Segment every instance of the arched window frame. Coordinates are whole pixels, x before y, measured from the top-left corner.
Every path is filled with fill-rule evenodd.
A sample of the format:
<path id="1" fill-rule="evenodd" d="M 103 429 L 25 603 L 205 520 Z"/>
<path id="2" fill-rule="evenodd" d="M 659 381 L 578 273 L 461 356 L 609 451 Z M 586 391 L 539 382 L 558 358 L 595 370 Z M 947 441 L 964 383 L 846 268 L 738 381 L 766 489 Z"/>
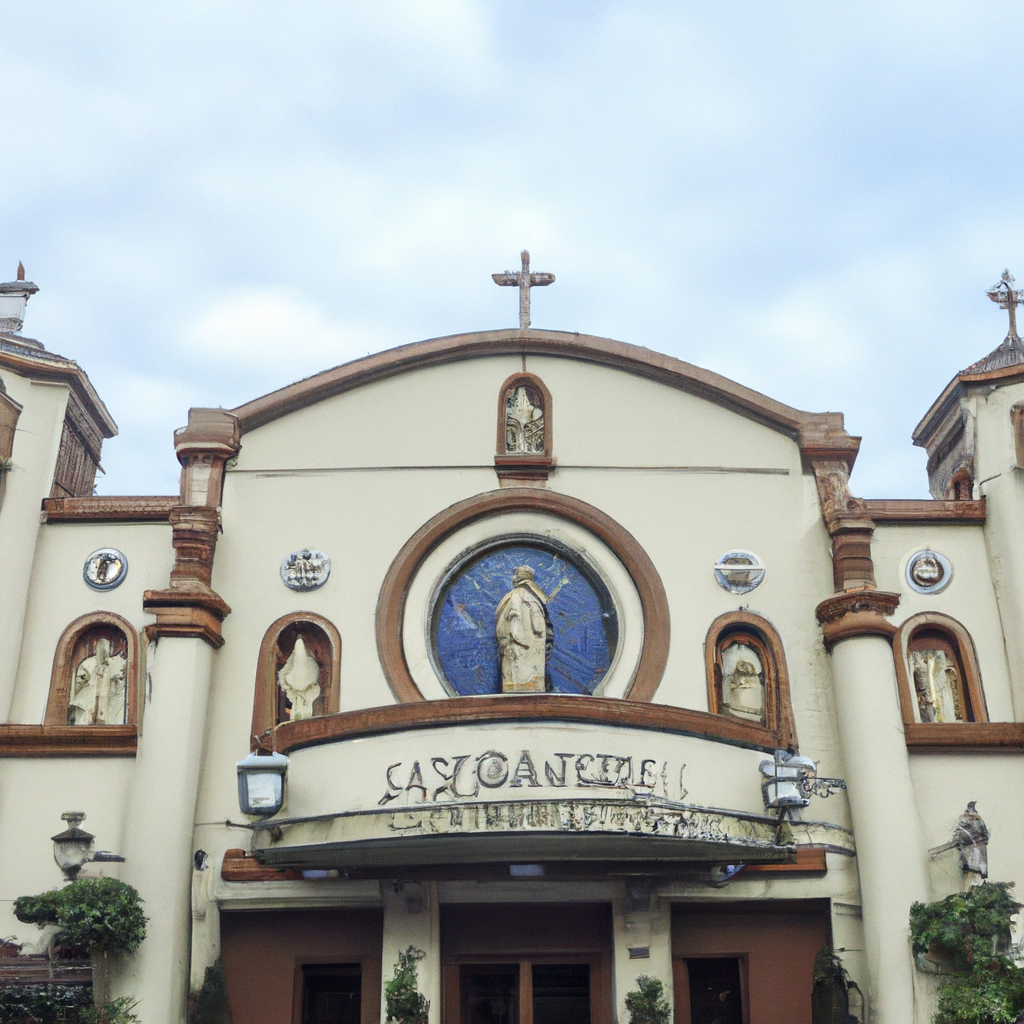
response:
<path id="1" fill-rule="evenodd" d="M 524 371 L 509 376 L 501 386 L 498 396 L 495 470 L 500 480 L 518 483 L 533 481 L 546 481 L 553 467 L 553 415 L 551 394 L 542 380 L 537 375 Z M 514 389 L 524 385 L 535 388 L 541 395 L 544 419 L 544 452 L 535 454 L 507 453 L 506 446 L 507 397 Z"/>
<path id="2" fill-rule="evenodd" d="M 285 614 L 273 622 L 266 632 L 261 643 L 258 659 L 250 742 L 254 750 L 264 742 L 263 738 L 276 728 L 285 728 L 294 723 L 277 723 L 278 695 L 276 657 L 280 635 L 289 626 L 296 623 L 308 623 L 319 628 L 326 634 L 331 650 L 328 691 L 326 696 L 324 716 L 338 713 L 340 702 L 340 669 L 342 644 L 339 631 L 329 620 L 315 613 L 302 611 Z"/>
<path id="3" fill-rule="evenodd" d="M 962 623 L 950 616 L 936 612 L 923 612 L 908 618 L 897 630 L 893 640 L 893 647 L 901 711 L 905 727 L 922 728 L 943 728 L 989 722 L 976 651 L 972 637 Z M 944 634 L 957 653 L 963 684 L 973 716 L 967 723 L 946 723 L 918 722 L 914 713 L 916 702 L 911 675 L 909 658 L 911 644 L 916 635 L 926 630 Z"/>
<path id="4" fill-rule="evenodd" d="M 48 726 L 68 726 L 67 719 L 72 681 L 76 669 L 75 650 L 82 636 L 90 630 L 103 626 L 117 629 L 126 638 L 126 726 L 138 728 L 141 724 L 141 715 L 143 703 L 140 699 L 140 646 L 138 633 L 131 623 L 116 613 L 101 611 L 81 616 L 66 627 L 59 640 L 55 652 L 44 722 Z M 101 724 L 69 726 L 76 730 L 108 730 L 118 726 Z"/>
<path id="5" fill-rule="evenodd" d="M 781 638 L 770 622 L 758 615 L 743 610 L 722 614 L 713 621 L 706 636 L 704 648 L 709 711 L 750 730 L 752 740 L 760 741 L 766 732 L 774 736 L 779 748 L 797 750 L 797 738 L 791 703 L 788 670 Z M 721 708 L 721 682 L 720 653 L 725 644 L 735 639 L 741 639 L 746 642 L 753 641 L 761 656 L 765 675 L 764 697 L 765 703 L 765 720 L 762 724 L 737 717 L 723 715 Z"/>

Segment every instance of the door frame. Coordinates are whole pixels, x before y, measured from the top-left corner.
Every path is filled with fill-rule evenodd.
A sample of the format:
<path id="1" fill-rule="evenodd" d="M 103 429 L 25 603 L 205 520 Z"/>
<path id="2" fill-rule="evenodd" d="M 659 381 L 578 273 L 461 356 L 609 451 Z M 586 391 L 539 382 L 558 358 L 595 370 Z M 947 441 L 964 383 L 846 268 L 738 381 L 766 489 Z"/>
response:
<path id="1" fill-rule="evenodd" d="M 748 971 L 748 957 L 746 952 L 715 952 L 687 955 L 672 955 L 674 1009 L 673 1018 L 674 1024 L 691 1024 L 691 1014 L 688 967 L 687 962 L 691 960 L 714 959 L 737 959 L 739 963 L 739 970 L 743 1024 L 749 1024 L 750 1018 Z"/>
<path id="2" fill-rule="evenodd" d="M 533 1024 L 532 965 L 537 964 L 590 964 L 590 1006 L 591 1024 L 613 1024 L 611 993 L 611 952 L 581 950 L 562 952 L 495 954 L 471 956 L 455 955 L 442 958 L 442 1024 L 467 1024 L 463 1019 L 463 996 L 461 978 L 463 966 L 510 964 L 517 965 L 519 972 L 519 1024 Z"/>

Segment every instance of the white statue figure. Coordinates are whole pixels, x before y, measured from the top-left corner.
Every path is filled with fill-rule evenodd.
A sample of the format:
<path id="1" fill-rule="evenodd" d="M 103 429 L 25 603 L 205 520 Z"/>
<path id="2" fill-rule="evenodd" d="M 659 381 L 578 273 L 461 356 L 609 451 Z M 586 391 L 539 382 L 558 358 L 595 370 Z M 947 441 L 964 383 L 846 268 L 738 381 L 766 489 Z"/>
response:
<path id="1" fill-rule="evenodd" d="M 543 408 L 532 401 L 527 387 L 521 385 L 509 394 L 506 400 L 506 452 L 510 454 L 543 454 L 545 449 Z"/>
<path id="2" fill-rule="evenodd" d="M 496 610 L 496 634 L 499 650 L 502 693 L 545 692 L 545 661 L 553 639 L 552 629 L 546 613 L 547 595 L 534 581 L 534 570 L 527 566 L 517 566 L 512 577 L 513 589 L 501 599 Z"/>
<path id="3" fill-rule="evenodd" d="M 753 721 L 762 721 L 764 713 L 764 701 L 761 660 L 753 648 L 745 644 L 733 643 L 722 652 L 722 689 L 723 711 L 727 714 Z"/>
<path id="4" fill-rule="evenodd" d="M 965 721 L 959 674 L 955 663 L 943 649 L 912 651 L 910 658 L 912 675 L 917 698 L 919 717 L 922 722 L 950 722 Z"/>
<path id="5" fill-rule="evenodd" d="M 83 659 L 76 668 L 69 705 L 68 721 L 74 725 L 126 724 L 126 658 L 121 655 L 112 655 L 110 641 L 104 637 L 98 641 L 95 654 Z"/>
<path id="6" fill-rule="evenodd" d="M 290 721 L 296 721 L 313 717 L 313 704 L 322 692 L 319 684 L 320 666 L 314 657 L 309 653 L 303 638 L 299 636 L 289 657 L 278 673 L 278 684 L 291 704 Z"/>

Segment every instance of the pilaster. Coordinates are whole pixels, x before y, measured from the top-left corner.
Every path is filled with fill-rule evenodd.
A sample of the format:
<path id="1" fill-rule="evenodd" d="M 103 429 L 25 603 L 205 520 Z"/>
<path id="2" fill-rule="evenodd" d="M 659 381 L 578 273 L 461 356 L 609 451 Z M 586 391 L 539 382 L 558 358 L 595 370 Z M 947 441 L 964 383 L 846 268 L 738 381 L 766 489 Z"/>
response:
<path id="1" fill-rule="evenodd" d="M 417 964 L 418 990 L 429 1002 L 428 1024 L 439 1024 L 441 1017 L 441 962 L 439 908 L 436 883 L 429 881 L 419 883 L 390 880 L 381 880 L 381 894 L 384 911 L 381 986 L 381 1018 L 386 1014 L 385 986 L 393 977 L 399 954 L 411 946 L 426 954 Z"/>
<path id="2" fill-rule="evenodd" d="M 625 898 L 613 901 L 613 1001 L 617 1020 L 625 1021 L 630 1018 L 625 1006 L 626 995 L 637 987 L 637 977 L 644 975 L 661 981 L 670 1006 L 674 1005 L 671 941 L 671 907 L 669 902 L 652 894 L 651 878 L 639 878 L 627 880 Z"/>

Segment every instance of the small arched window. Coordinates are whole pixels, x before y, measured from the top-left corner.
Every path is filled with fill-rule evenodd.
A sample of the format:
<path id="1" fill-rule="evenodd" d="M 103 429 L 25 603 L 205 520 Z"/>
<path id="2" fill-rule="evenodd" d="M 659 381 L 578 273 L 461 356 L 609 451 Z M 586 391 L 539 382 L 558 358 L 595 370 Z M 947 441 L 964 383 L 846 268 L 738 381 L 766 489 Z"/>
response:
<path id="1" fill-rule="evenodd" d="M 894 650 L 904 722 L 945 724 L 989 721 L 973 643 L 968 632 L 958 621 L 940 613 L 923 613 L 912 617 L 899 628 L 894 639 Z"/>
<path id="2" fill-rule="evenodd" d="M 258 742 L 272 729 L 287 723 L 338 712 L 341 640 L 336 627 L 323 617 L 305 611 L 284 616 L 273 623 L 264 636 L 259 656 L 252 728 L 252 736 Z"/>
<path id="3" fill-rule="evenodd" d="M 100 612 L 84 616 L 69 625 L 58 642 L 51 677 L 50 691 L 44 720 L 47 725 L 95 726 L 138 724 L 138 635 L 127 621 L 112 613 Z"/>
<path id="4" fill-rule="evenodd" d="M 712 624 L 705 642 L 705 654 L 708 688 L 709 710 L 713 713 L 736 719 L 774 734 L 777 745 L 784 748 L 794 747 L 796 741 L 789 696 L 788 676 L 781 639 L 767 620 L 747 612 L 731 612 L 718 617 Z"/>
<path id="5" fill-rule="evenodd" d="M 522 372 L 513 375 L 504 382 L 499 392 L 495 469 L 500 479 L 516 482 L 535 480 L 546 480 L 552 465 L 552 405 L 550 393 L 540 378 L 530 373 Z"/>

